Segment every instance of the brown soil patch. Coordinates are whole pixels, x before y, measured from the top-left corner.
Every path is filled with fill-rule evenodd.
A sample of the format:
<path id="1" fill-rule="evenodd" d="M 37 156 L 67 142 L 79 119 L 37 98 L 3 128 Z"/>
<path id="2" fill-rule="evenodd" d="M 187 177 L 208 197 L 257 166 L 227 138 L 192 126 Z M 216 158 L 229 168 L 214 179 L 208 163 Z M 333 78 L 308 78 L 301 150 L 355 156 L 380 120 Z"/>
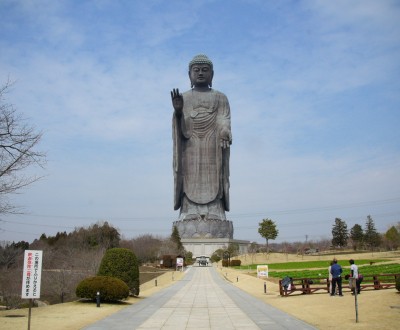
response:
<path id="1" fill-rule="evenodd" d="M 170 270 L 157 268 L 150 266 L 140 266 L 139 269 L 140 272 L 139 279 L 141 285 L 152 280 L 157 278 L 159 276 L 167 272 L 170 272 Z"/>

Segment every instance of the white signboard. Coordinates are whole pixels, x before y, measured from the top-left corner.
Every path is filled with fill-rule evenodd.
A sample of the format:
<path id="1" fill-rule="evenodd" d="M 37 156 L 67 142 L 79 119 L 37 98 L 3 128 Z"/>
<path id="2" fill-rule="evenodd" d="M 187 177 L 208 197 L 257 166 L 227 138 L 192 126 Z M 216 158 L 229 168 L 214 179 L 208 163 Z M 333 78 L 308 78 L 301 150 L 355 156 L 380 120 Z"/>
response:
<path id="1" fill-rule="evenodd" d="M 40 298 L 41 270 L 42 272 L 42 257 L 43 251 L 39 250 L 26 250 L 24 258 L 24 264 L 22 286 L 22 290 L 21 299 L 35 299 Z"/>
<path id="2" fill-rule="evenodd" d="M 258 278 L 263 277 L 267 277 L 268 279 L 268 265 L 257 265 L 257 276 Z"/>
<path id="3" fill-rule="evenodd" d="M 184 265 L 184 259 L 179 257 L 176 259 L 176 266 L 179 267 L 183 267 Z"/>

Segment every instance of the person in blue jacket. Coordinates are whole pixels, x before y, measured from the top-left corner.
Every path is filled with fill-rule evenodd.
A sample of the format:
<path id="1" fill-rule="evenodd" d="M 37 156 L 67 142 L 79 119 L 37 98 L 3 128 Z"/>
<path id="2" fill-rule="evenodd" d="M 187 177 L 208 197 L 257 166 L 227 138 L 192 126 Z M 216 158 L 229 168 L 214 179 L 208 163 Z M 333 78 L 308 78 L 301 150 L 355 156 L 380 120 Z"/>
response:
<path id="1" fill-rule="evenodd" d="M 332 289 L 331 296 L 335 296 L 336 285 L 338 288 L 339 296 L 343 296 L 342 291 L 342 275 L 341 277 L 342 271 L 342 267 L 337 263 L 337 259 L 334 259 L 330 271 L 332 275 Z"/>

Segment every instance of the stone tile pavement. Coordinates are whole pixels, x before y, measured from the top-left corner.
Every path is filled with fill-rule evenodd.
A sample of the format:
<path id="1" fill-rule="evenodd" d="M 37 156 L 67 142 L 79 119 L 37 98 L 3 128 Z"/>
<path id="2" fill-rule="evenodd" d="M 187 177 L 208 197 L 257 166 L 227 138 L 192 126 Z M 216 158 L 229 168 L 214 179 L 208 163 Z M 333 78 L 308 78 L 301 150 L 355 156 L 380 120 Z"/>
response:
<path id="1" fill-rule="evenodd" d="M 84 328 L 86 330 L 102 330 L 137 329 L 141 330 L 160 329 L 166 330 L 195 329 L 239 329 L 244 330 L 267 329 L 294 329 L 298 330 L 315 328 L 257 299 L 235 287 L 225 280 L 221 278 L 213 267 L 193 267 L 188 269 L 186 276 L 179 282 L 155 294 L 104 319 Z"/>

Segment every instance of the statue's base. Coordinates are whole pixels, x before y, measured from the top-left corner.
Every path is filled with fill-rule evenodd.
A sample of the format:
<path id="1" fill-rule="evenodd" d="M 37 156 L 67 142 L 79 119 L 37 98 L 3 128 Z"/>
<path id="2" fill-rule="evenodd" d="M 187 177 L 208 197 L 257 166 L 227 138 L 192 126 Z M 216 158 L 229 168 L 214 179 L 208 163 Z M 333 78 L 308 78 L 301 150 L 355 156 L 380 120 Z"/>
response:
<path id="1" fill-rule="evenodd" d="M 180 239 L 186 251 L 192 252 L 194 258 L 201 256 L 211 257 L 214 252 L 219 249 L 226 250 L 231 243 L 237 243 L 239 246 L 239 254 L 245 254 L 248 252 L 248 248 L 250 241 L 230 239 L 231 238 L 187 238 L 183 239 Z"/>
<path id="2" fill-rule="evenodd" d="M 173 222 L 173 226 L 177 227 L 181 239 L 190 239 L 207 238 L 209 239 L 214 238 L 233 239 L 233 223 L 227 220 L 209 219 L 191 219 L 187 220 L 181 220 Z"/>

